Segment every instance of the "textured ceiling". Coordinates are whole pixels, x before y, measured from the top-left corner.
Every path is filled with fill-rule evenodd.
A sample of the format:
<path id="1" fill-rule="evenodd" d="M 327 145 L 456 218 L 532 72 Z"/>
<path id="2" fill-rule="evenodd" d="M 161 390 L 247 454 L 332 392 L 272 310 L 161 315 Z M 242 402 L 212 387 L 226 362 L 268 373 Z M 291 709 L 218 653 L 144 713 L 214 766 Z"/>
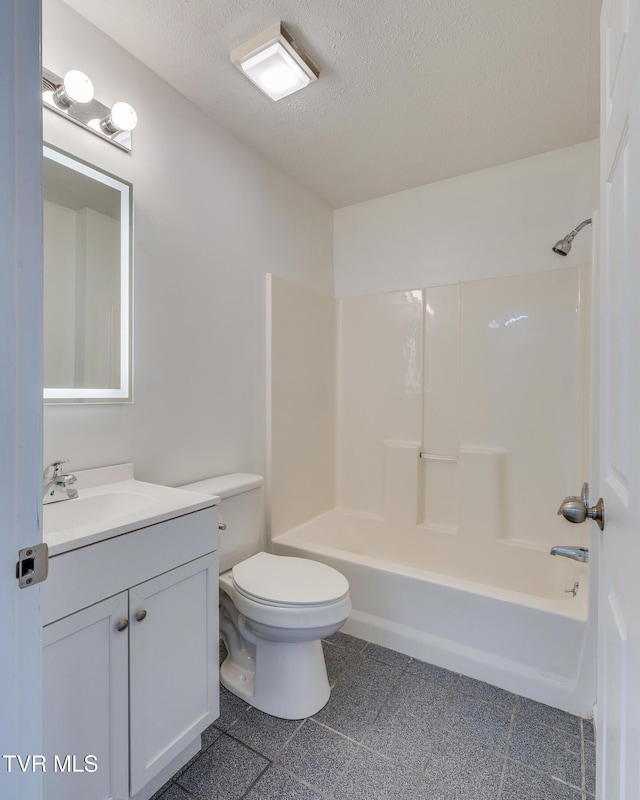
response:
<path id="1" fill-rule="evenodd" d="M 598 19 L 601 0 L 278 0 L 65 0 L 69 4 L 240 139 L 333 206 L 338 207 L 593 139 L 598 136 Z M 320 80 L 304 90 L 275 103 L 264 97 L 229 61 L 228 51 L 281 19 L 320 68 Z"/>

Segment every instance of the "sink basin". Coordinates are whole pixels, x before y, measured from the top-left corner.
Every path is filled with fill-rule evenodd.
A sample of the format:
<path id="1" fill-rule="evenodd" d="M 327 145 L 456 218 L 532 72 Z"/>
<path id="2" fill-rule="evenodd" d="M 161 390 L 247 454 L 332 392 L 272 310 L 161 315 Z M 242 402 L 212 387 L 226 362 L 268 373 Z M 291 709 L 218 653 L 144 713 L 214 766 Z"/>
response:
<path id="1" fill-rule="evenodd" d="M 49 552 L 51 556 L 186 514 L 217 504 L 218 499 L 211 496 L 135 480 L 131 464 L 75 472 L 77 480 L 73 487 L 78 489 L 78 498 L 43 505 L 43 539 L 49 546 Z"/>
<path id="2" fill-rule="evenodd" d="M 43 533 L 45 537 L 49 534 L 90 525 L 98 521 L 107 524 L 112 520 L 117 520 L 134 513 L 149 509 L 154 505 L 154 498 L 137 492 L 117 490 L 106 493 L 81 496 L 73 500 L 51 503 L 44 506 L 43 521 Z"/>

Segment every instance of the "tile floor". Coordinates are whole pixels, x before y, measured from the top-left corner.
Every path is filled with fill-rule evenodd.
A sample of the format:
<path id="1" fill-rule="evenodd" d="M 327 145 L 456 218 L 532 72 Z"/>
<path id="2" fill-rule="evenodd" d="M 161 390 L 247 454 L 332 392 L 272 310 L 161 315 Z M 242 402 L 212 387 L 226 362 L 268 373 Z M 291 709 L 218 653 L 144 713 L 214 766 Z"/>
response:
<path id="1" fill-rule="evenodd" d="M 339 632 L 323 643 L 332 693 L 329 703 L 310 720 L 292 721 L 276 719 L 254 709 L 221 687 L 221 715 L 203 735 L 203 748 L 152 800 L 314 800 L 321 798 L 336 800 L 590 800 L 595 793 L 595 760 L 593 728 L 590 722 Z"/>

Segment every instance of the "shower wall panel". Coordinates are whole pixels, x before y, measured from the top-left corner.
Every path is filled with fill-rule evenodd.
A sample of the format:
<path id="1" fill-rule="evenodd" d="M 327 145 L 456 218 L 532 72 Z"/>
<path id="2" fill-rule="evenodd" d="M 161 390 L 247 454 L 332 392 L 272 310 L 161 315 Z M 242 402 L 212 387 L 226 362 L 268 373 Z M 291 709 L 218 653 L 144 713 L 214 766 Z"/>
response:
<path id="1" fill-rule="evenodd" d="M 341 507 L 355 509 L 375 515 L 391 514 L 404 499 L 397 489 L 396 472 L 400 470 L 417 498 L 418 458 L 422 435 L 422 387 L 423 292 L 417 291 L 395 292 L 350 298 L 339 303 L 338 400 L 337 504 Z M 415 504 L 410 513 L 414 521 L 418 518 Z M 412 462 L 407 473 L 407 456 Z M 404 506 L 397 512 L 406 513 Z"/>
<path id="2" fill-rule="evenodd" d="M 581 267 L 418 290 L 345 298 L 339 301 L 337 500 L 339 507 L 420 527 L 435 534 L 452 535 L 477 543 L 494 540 L 543 548 L 566 536 L 566 526 L 555 512 L 562 497 L 577 492 L 587 474 L 586 429 L 588 344 L 588 268 Z M 576 528 L 573 539 L 587 534 Z"/>
<path id="3" fill-rule="evenodd" d="M 560 501 L 567 495 L 577 493 L 587 476 L 583 414 L 587 364 L 586 309 L 587 269 L 567 268 L 542 273 L 471 282 L 462 285 L 462 320 L 460 434 L 462 445 L 478 448 L 499 447 L 506 451 L 502 487 L 505 513 L 503 537 L 552 545 L 567 536 L 566 523 L 555 514 Z M 573 538 L 588 533 L 578 528 L 570 532 Z"/>
<path id="4" fill-rule="evenodd" d="M 335 395 L 336 311 L 334 297 L 292 283 L 278 276 L 268 275 L 268 282 L 268 403 L 269 411 L 267 429 L 269 464 L 268 474 L 271 532 L 275 536 L 335 506 Z"/>

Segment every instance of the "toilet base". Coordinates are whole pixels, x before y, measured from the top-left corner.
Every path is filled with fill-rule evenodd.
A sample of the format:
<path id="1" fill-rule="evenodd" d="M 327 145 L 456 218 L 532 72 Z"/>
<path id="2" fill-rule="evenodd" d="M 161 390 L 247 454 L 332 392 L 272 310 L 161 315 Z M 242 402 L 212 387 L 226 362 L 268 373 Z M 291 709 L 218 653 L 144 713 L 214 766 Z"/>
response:
<path id="1" fill-rule="evenodd" d="M 330 692 L 321 640 L 297 642 L 277 642 L 257 638 L 255 644 L 255 672 L 242 665 L 234 663 L 230 654 L 220 667 L 220 680 L 223 686 L 255 708 L 273 716 L 286 719 L 302 719 L 317 713 L 329 700 Z"/>

